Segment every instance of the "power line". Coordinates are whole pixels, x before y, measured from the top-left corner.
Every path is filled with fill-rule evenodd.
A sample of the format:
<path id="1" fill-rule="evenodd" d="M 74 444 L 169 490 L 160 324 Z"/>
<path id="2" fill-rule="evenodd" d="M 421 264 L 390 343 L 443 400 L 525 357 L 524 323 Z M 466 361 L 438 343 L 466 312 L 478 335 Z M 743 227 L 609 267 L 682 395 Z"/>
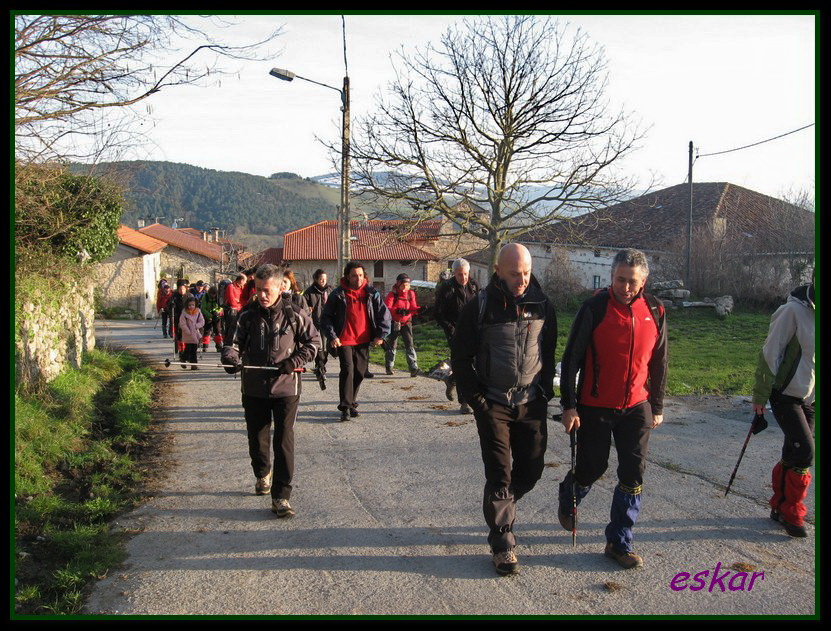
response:
<path id="1" fill-rule="evenodd" d="M 812 126 L 815 124 L 812 123 L 799 128 L 774 137 L 737 148 L 716 152 L 706 154 L 696 155 L 696 159 L 703 157 L 713 156 L 723 154 L 740 150 L 759 145 L 797 132 Z"/>

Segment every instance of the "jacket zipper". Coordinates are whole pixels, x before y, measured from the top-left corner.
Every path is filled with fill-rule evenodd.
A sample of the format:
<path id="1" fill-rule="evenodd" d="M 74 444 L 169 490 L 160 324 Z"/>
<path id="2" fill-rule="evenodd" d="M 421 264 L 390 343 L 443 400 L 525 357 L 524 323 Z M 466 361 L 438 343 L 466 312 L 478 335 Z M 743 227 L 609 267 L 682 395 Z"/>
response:
<path id="1" fill-rule="evenodd" d="M 627 368 L 627 375 L 625 383 L 625 388 L 623 394 L 623 402 L 622 409 L 626 409 L 628 400 L 630 383 L 632 371 L 632 367 L 634 347 L 635 325 L 635 317 L 631 305 L 627 305 L 630 313 L 631 326 L 630 333 L 630 344 Z"/>

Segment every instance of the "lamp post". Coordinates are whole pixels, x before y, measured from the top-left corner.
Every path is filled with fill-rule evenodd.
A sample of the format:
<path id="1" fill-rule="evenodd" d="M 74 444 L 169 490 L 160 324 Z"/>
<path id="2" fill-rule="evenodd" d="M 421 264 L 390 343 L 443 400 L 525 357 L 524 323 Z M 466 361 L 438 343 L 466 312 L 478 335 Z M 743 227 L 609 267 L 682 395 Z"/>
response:
<path id="1" fill-rule="evenodd" d="M 348 197 L 350 139 L 349 80 L 348 76 L 344 76 L 342 90 L 326 84 L 303 77 L 285 69 L 272 68 L 268 74 L 285 81 L 291 81 L 296 78 L 340 92 L 342 104 L 342 139 L 341 162 L 341 201 L 338 211 L 338 231 L 339 235 L 337 276 L 342 274 L 345 264 L 351 257 L 351 242 L 349 196 Z"/>

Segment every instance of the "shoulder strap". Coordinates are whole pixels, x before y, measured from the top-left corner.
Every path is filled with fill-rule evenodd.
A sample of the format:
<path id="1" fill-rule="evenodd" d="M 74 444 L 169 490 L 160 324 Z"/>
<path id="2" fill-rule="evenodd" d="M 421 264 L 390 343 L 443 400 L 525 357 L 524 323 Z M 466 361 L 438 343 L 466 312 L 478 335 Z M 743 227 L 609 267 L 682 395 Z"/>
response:
<path id="1" fill-rule="evenodd" d="M 663 326 L 664 319 L 665 315 L 665 310 L 659 300 L 651 294 L 644 293 L 644 297 L 653 315 L 653 319 L 657 328 L 659 337 Z"/>
<path id="2" fill-rule="evenodd" d="M 477 326 L 481 326 L 484 318 L 487 301 L 487 294 L 486 290 L 480 290 L 477 295 L 478 305 L 478 309 Z"/>

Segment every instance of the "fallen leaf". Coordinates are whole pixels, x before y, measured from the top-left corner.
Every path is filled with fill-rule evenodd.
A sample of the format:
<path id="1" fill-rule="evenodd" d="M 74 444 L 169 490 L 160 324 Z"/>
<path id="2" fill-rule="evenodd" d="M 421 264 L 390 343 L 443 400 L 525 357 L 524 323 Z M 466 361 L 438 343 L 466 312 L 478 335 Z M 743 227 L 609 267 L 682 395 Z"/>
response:
<path id="1" fill-rule="evenodd" d="M 603 585 L 608 591 L 616 591 L 622 589 L 623 587 L 622 585 L 613 581 L 605 581 Z"/>
<path id="2" fill-rule="evenodd" d="M 407 400 L 424 400 L 429 398 L 425 396 L 410 396 L 412 397 L 407 397 Z"/>
<path id="3" fill-rule="evenodd" d="M 753 571 L 757 569 L 754 565 L 748 563 L 740 562 L 735 562 L 730 568 L 740 572 L 748 572 Z"/>

